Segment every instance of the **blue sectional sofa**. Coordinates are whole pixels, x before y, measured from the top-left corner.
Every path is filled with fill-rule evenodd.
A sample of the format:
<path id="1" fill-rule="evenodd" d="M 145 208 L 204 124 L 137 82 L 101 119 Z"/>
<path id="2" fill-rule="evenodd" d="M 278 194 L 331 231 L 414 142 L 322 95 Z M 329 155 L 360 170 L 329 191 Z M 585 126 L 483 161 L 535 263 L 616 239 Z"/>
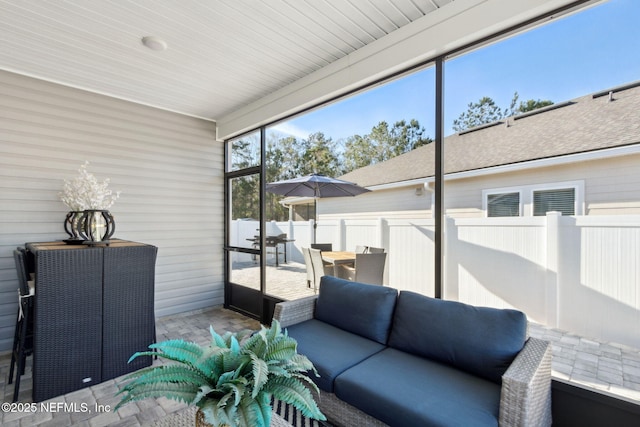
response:
<path id="1" fill-rule="evenodd" d="M 523 312 L 471 306 L 457 302 L 441 300 L 406 291 L 399 292 L 392 288 L 358 283 L 324 275 L 321 282 L 318 296 L 276 304 L 274 316 L 298 343 L 298 352 L 307 356 L 314 364 L 320 377 L 311 376 L 321 390 L 317 403 L 333 425 L 346 427 L 361 426 L 546 426 L 551 424 L 551 351 L 547 342 L 527 337 L 527 319 Z"/>

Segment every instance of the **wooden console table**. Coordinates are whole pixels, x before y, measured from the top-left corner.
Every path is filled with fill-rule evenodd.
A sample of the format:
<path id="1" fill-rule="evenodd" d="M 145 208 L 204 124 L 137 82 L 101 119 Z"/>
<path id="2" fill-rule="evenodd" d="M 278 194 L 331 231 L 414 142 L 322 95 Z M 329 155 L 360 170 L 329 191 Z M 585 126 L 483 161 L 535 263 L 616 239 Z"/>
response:
<path id="1" fill-rule="evenodd" d="M 68 245 L 63 242 L 27 243 L 29 264 L 33 267 L 35 275 L 33 383 L 33 401 L 38 402 L 111 379 L 151 364 L 151 357 L 140 357 L 128 364 L 129 357 L 137 351 L 145 351 L 155 338 L 154 284 L 157 247 L 146 244 L 115 239 L 107 246 Z"/>

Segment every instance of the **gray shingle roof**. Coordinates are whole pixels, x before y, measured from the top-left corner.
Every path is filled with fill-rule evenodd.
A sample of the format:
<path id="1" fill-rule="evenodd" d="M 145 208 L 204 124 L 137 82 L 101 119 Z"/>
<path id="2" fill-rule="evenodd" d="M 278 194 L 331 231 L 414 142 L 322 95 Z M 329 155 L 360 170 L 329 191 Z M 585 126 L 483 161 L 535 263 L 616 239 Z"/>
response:
<path id="1" fill-rule="evenodd" d="M 640 143 L 640 86 L 614 92 L 612 102 L 605 96 L 595 97 L 588 95 L 568 102 L 566 106 L 557 105 L 553 108 L 535 114 L 511 117 L 496 125 L 461 134 L 455 134 L 444 138 L 445 173 L 460 172 L 529 161 Z M 339 177 L 363 186 L 371 186 L 398 182 L 434 176 L 435 171 L 433 143 L 383 162 L 358 169 Z"/>

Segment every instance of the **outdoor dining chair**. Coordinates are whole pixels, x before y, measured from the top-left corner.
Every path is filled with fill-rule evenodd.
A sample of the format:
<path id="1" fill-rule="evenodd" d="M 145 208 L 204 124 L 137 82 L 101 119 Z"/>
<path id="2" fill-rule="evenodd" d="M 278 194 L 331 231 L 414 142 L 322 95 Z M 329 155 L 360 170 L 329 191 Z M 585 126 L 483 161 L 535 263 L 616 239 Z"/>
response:
<path id="1" fill-rule="evenodd" d="M 384 253 L 385 251 L 385 249 L 383 248 L 372 247 L 368 247 L 367 249 L 367 253 Z"/>
<path id="2" fill-rule="evenodd" d="M 340 265 L 338 269 L 338 275 L 342 278 L 357 282 L 379 285 L 383 285 L 383 277 L 387 253 L 356 253 L 355 263 L 353 267 L 346 265 Z"/>
<path id="3" fill-rule="evenodd" d="M 314 275 L 313 284 L 314 291 L 317 291 L 321 281 L 321 277 L 327 275 L 334 275 L 334 268 L 333 264 L 326 263 L 322 258 L 321 251 L 317 249 L 310 248 L 309 252 Z"/>
<path id="4" fill-rule="evenodd" d="M 313 243 L 310 245 L 310 249 L 314 249 L 319 250 L 323 252 L 328 252 L 333 251 L 332 243 Z M 328 268 L 333 268 L 333 264 L 323 261 L 323 269 Z M 319 286 L 319 281 L 317 283 Z"/>
<path id="5" fill-rule="evenodd" d="M 356 245 L 354 252 L 357 254 L 358 253 L 367 253 L 368 247 L 366 246 Z"/>
<path id="6" fill-rule="evenodd" d="M 323 251 L 332 251 L 332 243 L 315 243 L 311 244 L 311 246 L 312 249 L 317 249 Z"/>
<path id="7" fill-rule="evenodd" d="M 315 283 L 315 279 L 314 275 L 313 266 L 311 260 L 311 256 L 309 250 L 309 248 L 301 247 L 305 263 L 306 269 L 306 274 L 307 288 L 311 288 L 312 283 Z"/>
<path id="8" fill-rule="evenodd" d="M 19 393 L 21 375 L 23 375 L 25 370 L 26 357 L 33 353 L 33 294 L 30 290 L 26 265 L 26 255 L 24 249 L 19 248 L 13 252 L 19 286 L 19 301 L 18 316 L 16 321 L 10 370 L 8 383 L 11 384 L 13 380 L 14 370 L 16 373 L 14 388 L 13 403 L 17 401 Z"/>

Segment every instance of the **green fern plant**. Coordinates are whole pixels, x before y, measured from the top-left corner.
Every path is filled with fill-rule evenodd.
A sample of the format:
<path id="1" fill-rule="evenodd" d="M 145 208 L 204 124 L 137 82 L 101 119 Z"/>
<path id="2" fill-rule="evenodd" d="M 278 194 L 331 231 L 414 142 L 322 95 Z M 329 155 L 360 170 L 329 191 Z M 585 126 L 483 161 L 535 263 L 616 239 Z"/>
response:
<path id="1" fill-rule="evenodd" d="M 293 405 L 307 417 L 322 420 L 326 420 L 313 398 L 310 388 L 319 394 L 318 388 L 308 376 L 307 371 L 319 375 L 307 357 L 297 353 L 297 342 L 282 331 L 278 321 L 274 320 L 270 328 L 262 326 L 260 332 L 245 331 L 234 333 L 228 332 L 221 336 L 210 327 L 212 342 L 206 347 L 182 340 L 170 340 L 150 345 L 152 351 L 138 352 L 131 357 L 130 361 L 140 356 L 157 356 L 177 363 L 145 368 L 135 372 L 124 379 L 128 381 L 117 393 L 123 395 L 116 409 L 128 403 L 149 398 L 165 397 L 199 407 L 204 416 L 205 421 L 215 426 L 244 427 L 269 427 L 272 410 L 270 405 L 271 396 Z"/>

